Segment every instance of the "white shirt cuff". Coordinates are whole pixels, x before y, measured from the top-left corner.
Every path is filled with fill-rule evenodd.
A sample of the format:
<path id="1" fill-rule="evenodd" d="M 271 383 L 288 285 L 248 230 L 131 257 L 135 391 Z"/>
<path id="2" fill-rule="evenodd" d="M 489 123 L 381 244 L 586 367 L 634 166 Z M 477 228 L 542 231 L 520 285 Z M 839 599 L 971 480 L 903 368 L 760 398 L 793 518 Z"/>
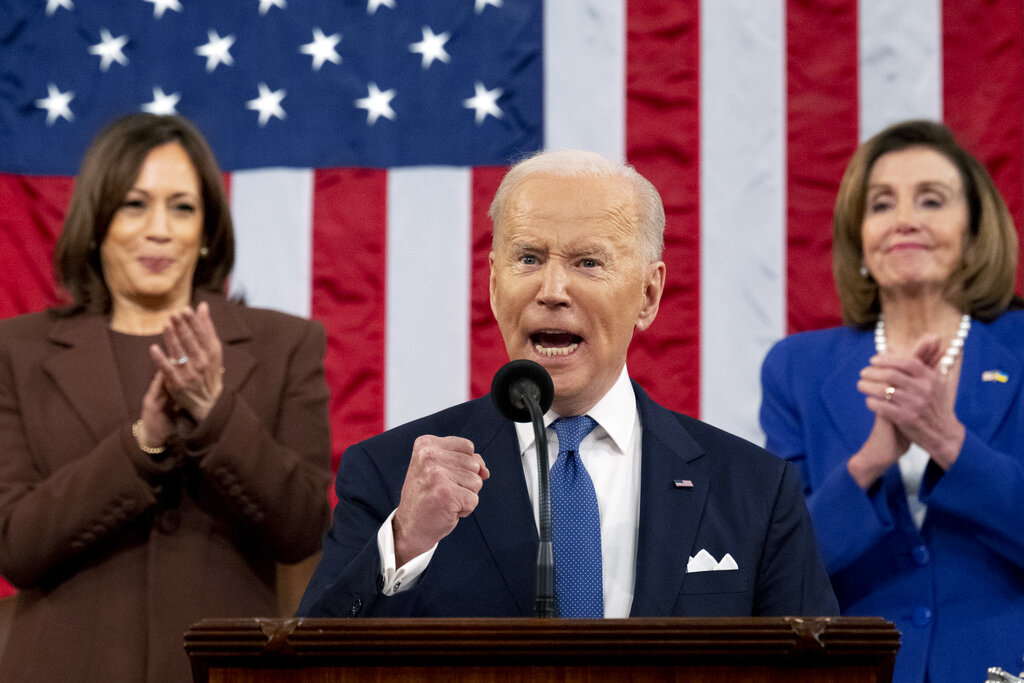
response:
<path id="1" fill-rule="evenodd" d="M 437 543 L 428 550 L 405 563 L 402 567 L 396 568 L 395 549 L 392 522 L 396 511 L 393 511 L 379 529 L 377 536 L 378 549 L 381 560 L 381 591 L 384 595 L 389 596 L 412 589 L 428 566 L 437 547 Z"/>

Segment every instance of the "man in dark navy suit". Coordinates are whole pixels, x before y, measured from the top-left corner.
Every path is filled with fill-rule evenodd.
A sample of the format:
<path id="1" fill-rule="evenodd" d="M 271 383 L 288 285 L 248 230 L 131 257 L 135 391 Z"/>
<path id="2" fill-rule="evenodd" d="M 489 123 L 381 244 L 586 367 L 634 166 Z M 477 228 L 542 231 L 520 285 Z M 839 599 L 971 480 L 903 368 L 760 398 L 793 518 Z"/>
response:
<path id="1" fill-rule="evenodd" d="M 836 615 L 838 608 L 818 551 L 795 468 L 747 441 L 657 405 L 629 378 L 625 360 L 634 331 L 643 331 L 656 319 L 667 268 L 661 258 L 665 217 L 658 191 L 635 170 L 586 151 L 543 152 L 514 166 L 505 177 L 489 210 L 494 225 L 490 269 L 490 300 L 510 359 L 530 359 L 544 366 L 554 382 L 554 401 L 545 418 L 552 454 L 563 440 L 551 469 L 556 595 L 559 616 L 707 616 Z M 538 533 L 536 450 L 532 428 L 504 419 L 488 395 L 396 428 L 347 449 L 335 482 L 339 500 L 320 563 L 298 609 L 301 616 L 530 616 L 533 612 Z"/>

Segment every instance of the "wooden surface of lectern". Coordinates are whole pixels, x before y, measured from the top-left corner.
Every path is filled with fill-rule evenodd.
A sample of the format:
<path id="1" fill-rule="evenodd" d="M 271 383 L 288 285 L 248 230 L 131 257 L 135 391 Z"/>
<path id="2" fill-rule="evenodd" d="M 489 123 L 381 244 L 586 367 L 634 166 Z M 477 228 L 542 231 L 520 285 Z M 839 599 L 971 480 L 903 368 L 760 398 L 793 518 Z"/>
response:
<path id="1" fill-rule="evenodd" d="M 900 637 L 890 622 L 868 617 L 812 618 L 648 618 L 594 620 L 518 619 L 211 619 L 195 623 L 184 636 L 196 683 L 343 682 L 458 681 L 494 683 L 639 681 L 674 682 L 770 681 L 830 683 L 890 682 Z"/>

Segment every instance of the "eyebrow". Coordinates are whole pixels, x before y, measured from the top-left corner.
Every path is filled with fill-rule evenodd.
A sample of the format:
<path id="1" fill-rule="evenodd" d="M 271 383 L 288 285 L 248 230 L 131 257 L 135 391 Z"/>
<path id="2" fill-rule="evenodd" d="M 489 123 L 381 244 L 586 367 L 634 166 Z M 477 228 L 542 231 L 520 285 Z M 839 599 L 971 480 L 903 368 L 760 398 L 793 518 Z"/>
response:
<path id="1" fill-rule="evenodd" d="M 510 246 L 511 250 L 518 252 L 537 251 L 546 251 L 532 243 L 519 240 L 511 242 Z"/>
<path id="2" fill-rule="evenodd" d="M 605 246 L 597 244 L 584 244 L 579 247 L 574 249 L 569 253 L 570 257 L 576 258 L 585 257 L 598 257 L 604 260 L 608 260 L 612 254 Z"/>
<path id="3" fill-rule="evenodd" d="M 939 188 L 948 190 L 952 192 L 962 191 L 962 187 L 958 188 L 941 180 L 925 180 L 915 184 L 915 189 L 932 189 Z M 867 190 L 869 194 L 874 191 L 890 190 L 893 186 L 892 183 L 875 183 L 868 185 Z"/>
<path id="4" fill-rule="evenodd" d="M 201 197 L 201 193 L 194 193 L 190 191 L 184 191 L 180 192 L 176 192 L 168 197 L 172 200 L 184 198 L 198 201 Z M 135 193 L 141 194 L 147 197 L 151 197 L 153 194 L 144 189 L 139 187 L 133 186 L 128 191 L 126 194 Z"/>

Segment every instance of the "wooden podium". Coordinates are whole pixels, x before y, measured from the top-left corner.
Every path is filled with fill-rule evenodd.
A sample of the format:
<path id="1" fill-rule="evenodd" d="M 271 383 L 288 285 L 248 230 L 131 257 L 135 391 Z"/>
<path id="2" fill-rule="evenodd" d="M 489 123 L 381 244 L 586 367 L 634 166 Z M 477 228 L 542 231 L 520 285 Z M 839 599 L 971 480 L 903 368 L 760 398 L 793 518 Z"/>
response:
<path id="1" fill-rule="evenodd" d="M 212 619 L 195 623 L 184 636 L 196 683 L 372 681 L 376 683 L 459 681 L 497 683 L 515 682 L 686 681 L 692 683 L 730 681 L 890 682 L 900 635 L 889 621 L 868 617 L 814 618 L 647 618 L 599 620 L 517 619 Z"/>

